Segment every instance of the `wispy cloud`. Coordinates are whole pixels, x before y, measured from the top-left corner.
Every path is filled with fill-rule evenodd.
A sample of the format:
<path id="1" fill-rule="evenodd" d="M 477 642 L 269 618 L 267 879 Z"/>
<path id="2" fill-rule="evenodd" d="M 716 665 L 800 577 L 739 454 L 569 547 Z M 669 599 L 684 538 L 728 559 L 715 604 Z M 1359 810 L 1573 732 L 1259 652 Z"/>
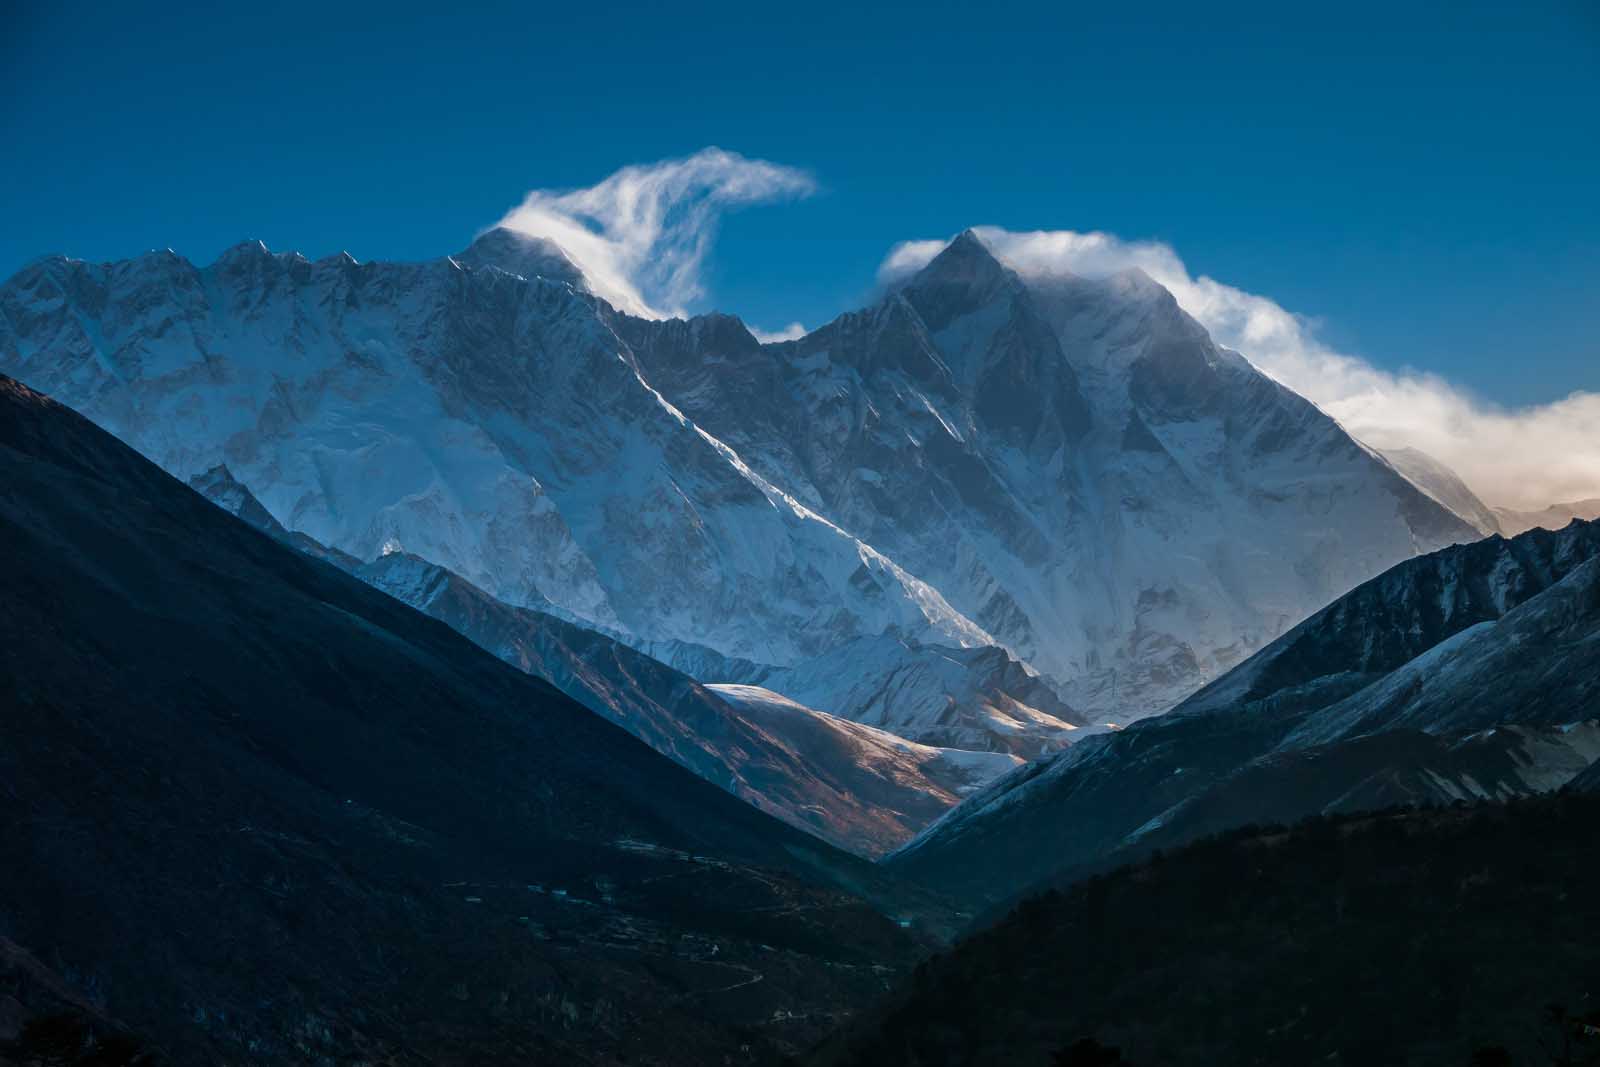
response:
<path id="1" fill-rule="evenodd" d="M 803 171 L 712 147 L 683 158 L 625 167 L 591 187 L 567 191 L 535 190 L 498 225 L 557 242 L 580 267 L 596 292 L 623 311 L 658 319 L 683 314 L 686 306 L 703 295 L 702 270 L 722 212 L 744 205 L 807 196 L 816 189 L 813 179 Z"/>
<path id="2" fill-rule="evenodd" d="M 1270 300 L 1204 276 L 1193 277 L 1174 248 L 1159 242 L 1126 241 L 1112 234 L 1063 231 L 1014 232 L 984 226 L 976 232 L 999 258 L 1024 275 L 1066 272 L 1093 277 L 1137 266 L 1161 284 L 1225 346 L 1238 350 L 1262 370 L 1319 405 L 1358 438 L 1377 448 L 1414 447 L 1449 465 L 1490 504 L 1535 509 L 1555 502 L 1600 496 L 1600 393 L 1578 392 L 1548 404 L 1509 408 L 1475 396 L 1439 375 L 1415 370 L 1388 371 L 1320 342 L 1311 323 Z M 921 267 L 944 247 L 945 241 L 911 241 L 895 246 L 880 266 L 879 278 L 887 283 Z"/>
<path id="3" fill-rule="evenodd" d="M 769 343 L 794 340 L 804 336 L 808 332 L 801 322 L 796 321 L 776 331 L 768 331 L 752 326 L 747 326 L 751 334 L 762 343 Z"/>

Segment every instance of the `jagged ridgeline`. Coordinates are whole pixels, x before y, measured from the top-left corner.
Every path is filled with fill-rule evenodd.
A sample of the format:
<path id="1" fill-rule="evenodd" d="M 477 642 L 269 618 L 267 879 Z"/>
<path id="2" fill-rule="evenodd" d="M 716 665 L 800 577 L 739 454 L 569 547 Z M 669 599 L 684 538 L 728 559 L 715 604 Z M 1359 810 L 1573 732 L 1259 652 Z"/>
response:
<path id="1" fill-rule="evenodd" d="M 891 867 L 976 901 L 1006 900 L 1044 881 L 1102 867 L 1110 860 L 1241 824 L 1405 804 L 1428 804 L 1523 795 L 1557 789 L 1587 772 L 1600 753 L 1600 522 L 1575 521 L 1560 531 L 1536 529 L 1510 539 L 1495 537 L 1410 560 L 1348 593 L 1165 716 L 1138 723 L 1117 735 L 1089 738 L 1054 758 L 1034 763 L 985 789 L 888 859 Z"/>
<path id="2" fill-rule="evenodd" d="M 0 369 L 80 410 L 185 481 L 223 463 L 283 526 L 365 561 L 394 546 L 458 574 L 499 599 L 603 631 L 706 682 L 744 683 L 763 671 L 788 698 L 928 744 L 1037 754 L 1066 742 L 1075 726 L 1164 710 L 1351 587 L 1415 553 L 1478 536 L 1478 531 L 1304 401 L 1215 344 L 1163 289 L 1137 270 L 1102 279 L 1018 277 L 969 233 L 876 303 L 792 342 L 763 345 L 727 315 L 659 322 L 623 316 L 588 292 L 577 269 L 553 245 L 494 230 L 458 256 L 421 263 L 358 263 L 347 255 L 314 262 L 244 243 L 201 268 L 167 251 L 112 265 L 41 259 L 0 288 Z M 899 660 L 863 655 L 858 672 L 816 669 L 819 656 L 891 634 L 905 647 L 991 648 L 1048 684 L 993 693 L 940 676 L 909 693 L 892 682 Z"/>

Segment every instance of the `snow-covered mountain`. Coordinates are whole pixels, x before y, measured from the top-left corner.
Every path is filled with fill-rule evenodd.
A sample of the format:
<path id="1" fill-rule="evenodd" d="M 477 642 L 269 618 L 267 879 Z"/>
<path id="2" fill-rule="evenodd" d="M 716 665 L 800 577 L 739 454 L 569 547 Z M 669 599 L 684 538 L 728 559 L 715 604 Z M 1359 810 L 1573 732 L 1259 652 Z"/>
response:
<path id="1" fill-rule="evenodd" d="M 1600 523 L 1574 522 L 1557 533 L 1537 528 L 1508 541 L 1498 536 L 1407 561 L 1342 597 L 1165 716 L 1077 744 L 1057 756 L 1019 769 L 973 796 L 889 859 L 890 866 L 956 892 L 1002 898 L 1058 873 L 1083 870 L 1134 850 L 1169 845 L 1232 826 L 1409 803 L 1512 796 L 1548 790 L 1579 778 L 1600 751 Z"/>
<path id="2" fill-rule="evenodd" d="M 1102 279 L 1019 276 L 1002 264 L 969 232 L 880 302 L 792 342 L 757 346 L 725 319 L 661 324 L 625 319 L 619 328 L 655 389 L 760 472 L 939 589 L 948 602 L 1057 685 L 1068 705 L 1123 717 L 1162 710 L 1352 586 L 1410 555 L 1479 536 L 1474 528 L 1353 439 L 1318 409 L 1214 343 L 1162 287 L 1137 270 Z"/>
<path id="3" fill-rule="evenodd" d="M 1590 521 L 1600 519 L 1600 498 L 1553 504 L 1546 508 L 1532 511 L 1495 507 L 1493 511 L 1504 534 L 1510 536 L 1535 528 L 1559 530 L 1575 519 Z"/>
<path id="4" fill-rule="evenodd" d="M 703 647 L 674 644 L 649 646 L 652 652 L 695 676 L 776 690 L 802 705 L 838 709 L 836 714 L 935 746 L 1011 753 L 1031 759 L 1098 731 L 1057 696 L 1052 683 L 998 645 L 963 648 L 924 643 L 893 633 L 851 640 L 793 666 L 778 667 L 720 655 Z"/>
<path id="5" fill-rule="evenodd" d="M 9 281 L 0 295 L 0 365 L 82 410 L 185 479 L 224 462 L 282 523 L 365 560 L 396 544 L 447 567 L 515 604 L 552 606 L 568 616 L 649 641 L 684 640 L 769 663 L 790 664 L 850 638 L 893 630 L 956 645 L 986 643 L 984 633 L 893 562 L 752 473 L 734 453 L 673 409 L 641 378 L 635 359 L 609 325 L 613 313 L 566 278 L 525 277 L 487 263 L 548 264 L 550 249 L 496 232 L 456 258 L 417 264 L 360 264 L 346 255 L 316 262 L 243 243 L 201 269 L 166 251 L 103 267 L 59 258 L 39 261 Z"/>
<path id="6" fill-rule="evenodd" d="M 1383 449 L 1382 456 L 1416 486 L 1485 535 L 1496 534 L 1512 537 L 1532 529 L 1561 530 L 1575 519 L 1590 521 L 1600 518 L 1600 498 L 1555 503 L 1541 509 L 1523 510 L 1488 505 L 1471 490 L 1455 472 L 1433 457 L 1416 448 Z"/>
<path id="7" fill-rule="evenodd" d="M 757 682 L 827 713 L 873 722 L 915 741 L 1030 752 L 1059 743 L 1076 725 L 1161 711 L 1354 584 L 1411 555 L 1475 535 L 1471 527 L 1303 400 L 1214 343 L 1163 289 L 1138 272 L 1103 279 L 1018 277 L 969 233 L 881 301 L 796 341 L 763 346 L 727 315 L 660 322 L 626 317 L 592 295 L 556 246 L 493 230 L 460 255 L 424 263 L 359 263 L 347 255 L 314 262 L 247 242 L 200 268 L 167 251 L 102 266 L 57 257 L 34 262 L 0 288 L 0 369 L 73 405 L 185 480 L 225 462 L 284 526 L 364 561 L 399 548 L 435 562 L 513 605 L 537 608 L 613 635 L 708 682 Z M 907 659 L 876 672 L 823 670 L 818 659 L 865 642 Z M 994 698 L 969 699 L 1000 676 L 1016 683 Z M 977 679 L 942 675 L 967 658 Z"/>
<path id="8" fill-rule="evenodd" d="M 1417 487 L 1461 518 L 1484 536 L 1500 533 L 1510 536 L 1536 524 L 1510 530 L 1503 529 L 1498 510 L 1485 504 L 1453 470 L 1425 452 L 1411 447 L 1381 450 L 1382 457 Z"/>
<path id="9" fill-rule="evenodd" d="M 985 646 L 963 649 L 920 643 L 894 634 L 853 640 L 794 667 L 774 670 L 760 676 L 761 683 L 806 704 L 835 709 L 854 720 L 930 744 L 960 749 L 984 749 L 1034 758 L 1097 730 L 1058 698 L 1049 684 L 1002 648 Z"/>

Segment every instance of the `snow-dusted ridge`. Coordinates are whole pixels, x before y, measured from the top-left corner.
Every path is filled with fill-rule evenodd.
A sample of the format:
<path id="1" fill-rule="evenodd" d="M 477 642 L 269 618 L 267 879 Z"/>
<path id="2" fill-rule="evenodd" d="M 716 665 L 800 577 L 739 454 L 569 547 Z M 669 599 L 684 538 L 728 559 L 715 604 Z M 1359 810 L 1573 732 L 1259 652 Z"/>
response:
<path id="1" fill-rule="evenodd" d="M 1312 814 L 1523 795 L 1555 789 L 1589 775 L 1600 749 L 1600 523 L 1575 522 L 1557 532 L 1535 529 L 1510 540 L 1496 536 L 1405 562 L 1340 598 L 1163 717 L 1137 723 L 1117 735 L 1090 738 L 1051 758 L 1024 766 L 975 793 L 887 860 L 891 866 L 962 893 L 1005 897 L 1047 878 L 1084 869 L 1139 848 L 1164 847 L 1247 822 L 1286 822 Z"/>

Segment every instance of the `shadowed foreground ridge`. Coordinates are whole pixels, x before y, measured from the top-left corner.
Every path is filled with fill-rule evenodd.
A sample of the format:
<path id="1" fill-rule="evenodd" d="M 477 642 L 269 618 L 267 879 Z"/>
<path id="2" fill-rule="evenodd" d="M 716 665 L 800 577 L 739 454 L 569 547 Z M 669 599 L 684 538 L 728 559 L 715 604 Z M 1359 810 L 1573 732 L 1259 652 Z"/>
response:
<path id="1" fill-rule="evenodd" d="M 1168 848 L 1240 825 L 1337 813 L 1545 792 L 1567 784 L 1600 754 L 1600 523 L 1574 522 L 1560 531 L 1532 530 L 1513 539 L 1494 537 L 1406 561 L 1346 594 L 1165 715 L 1081 743 L 992 783 L 887 860 L 891 869 L 973 900 L 1001 903 L 1042 884 L 1083 876 L 1158 847 Z"/>
<path id="2" fill-rule="evenodd" d="M 818 1067 L 869 1067 L 876 1064 L 1049 1066 L 1054 1055 L 1087 1038 L 1118 1049 L 1133 1066 L 1312 1064 L 1465 1067 L 1479 1050 L 1502 1046 L 1516 1065 L 1600 1062 L 1600 1036 L 1575 1028 L 1573 1060 L 1554 1059 L 1540 1044 L 1559 1050 L 1564 1037 L 1547 1012 L 1550 1004 L 1600 1027 L 1600 854 L 1594 850 L 1600 795 L 1570 790 L 1558 795 L 1482 805 L 1313 820 L 1290 828 L 1244 828 L 1026 901 L 995 927 L 920 966 L 904 989 L 808 1061 Z"/>
<path id="3" fill-rule="evenodd" d="M 545 684 L 501 663 L 440 623 L 234 519 L 77 415 L 9 379 L 0 378 L 0 801 L 0 930 L 106 1016 L 152 1042 L 166 1062 L 714 1062 L 746 1045 L 750 1060 L 809 1044 L 847 1007 L 868 1001 L 914 949 L 905 933 L 841 887 L 848 886 L 897 911 L 902 897 L 871 867 L 775 821 L 691 775 Z M 48 1000 L 7 1012 L 9 1029 L 57 1006 Z"/>
<path id="4" fill-rule="evenodd" d="M 189 482 L 208 499 L 279 541 L 328 562 L 446 624 L 507 663 L 547 681 L 578 702 L 634 734 L 657 751 L 754 806 L 850 852 L 873 859 L 906 840 L 990 776 L 1021 761 L 1005 754 L 952 752 L 912 745 L 895 737 L 880 741 L 871 729 L 788 702 L 777 714 L 752 714 L 712 688 L 605 635 L 542 612 L 501 602 L 456 573 L 403 551 L 392 551 L 368 563 L 327 548 L 301 532 L 286 530 L 223 465 Z"/>

